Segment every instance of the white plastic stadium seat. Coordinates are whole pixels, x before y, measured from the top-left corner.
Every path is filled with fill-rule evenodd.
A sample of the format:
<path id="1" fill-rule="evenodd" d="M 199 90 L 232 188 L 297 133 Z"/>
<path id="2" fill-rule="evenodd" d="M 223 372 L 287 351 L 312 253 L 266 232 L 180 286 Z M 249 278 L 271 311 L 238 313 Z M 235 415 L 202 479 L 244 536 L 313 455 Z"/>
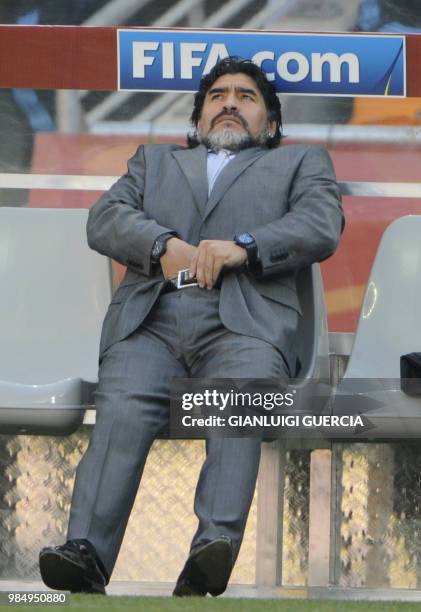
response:
<path id="1" fill-rule="evenodd" d="M 0 433 L 69 434 L 82 423 L 85 407 L 92 404 L 92 392 L 96 384 L 99 340 L 102 321 L 111 298 L 111 262 L 89 249 L 86 242 L 85 229 L 88 211 L 81 209 L 38 209 L 1 207 L 0 212 L 0 281 L 3 295 L 0 301 Z"/>
<path id="2" fill-rule="evenodd" d="M 344 413 L 350 407 L 354 413 L 360 412 L 374 423 L 373 437 L 421 437 L 421 397 L 410 397 L 400 390 L 400 355 L 421 350 L 421 216 L 410 215 L 399 218 L 386 229 L 378 249 L 367 286 L 351 356 L 343 379 L 338 387 L 332 413 Z"/>
<path id="3" fill-rule="evenodd" d="M 305 379 L 313 378 L 329 380 L 330 371 L 329 364 L 329 341 L 323 283 L 319 263 L 301 271 L 297 278 L 297 289 L 303 313 L 299 323 L 296 346 L 301 368 L 298 374 L 300 378 Z"/>
<path id="4" fill-rule="evenodd" d="M 323 284 L 319 263 L 301 271 L 297 278 L 297 288 L 303 315 L 300 319 L 296 342 L 296 347 L 300 368 L 296 374 L 297 380 L 290 385 L 296 392 L 293 408 L 307 412 L 313 410 L 319 412 L 325 404 L 330 395 L 330 376 L 329 343 Z"/>

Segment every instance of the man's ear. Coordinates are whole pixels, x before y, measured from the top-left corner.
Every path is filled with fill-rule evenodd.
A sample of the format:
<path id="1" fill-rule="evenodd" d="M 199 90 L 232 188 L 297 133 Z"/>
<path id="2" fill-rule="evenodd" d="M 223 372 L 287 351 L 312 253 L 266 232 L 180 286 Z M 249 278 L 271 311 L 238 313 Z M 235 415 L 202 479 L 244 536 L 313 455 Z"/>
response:
<path id="1" fill-rule="evenodd" d="M 272 137 L 275 135 L 276 131 L 276 127 L 277 125 L 275 120 L 268 122 L 268 132 L 271 136 Z"/>

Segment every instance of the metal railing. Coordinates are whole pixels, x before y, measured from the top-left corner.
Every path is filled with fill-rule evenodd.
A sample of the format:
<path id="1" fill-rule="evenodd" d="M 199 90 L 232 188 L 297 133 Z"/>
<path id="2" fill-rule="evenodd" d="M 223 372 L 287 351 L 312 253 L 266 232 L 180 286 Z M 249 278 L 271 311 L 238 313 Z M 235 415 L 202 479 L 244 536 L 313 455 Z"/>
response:
<path id="1" fill-rule="evenodd" d="M 48 174 L 34 174 L 0 173 L 0 189 L 34 189 L 80 191 L 106 191 L 119 177 L 117 176 L 68 175 Z M 352 181 L 343 181 L 338 183 L 343 196 L 362 197 L 403 198 L 421 198 L 421 183 Z"/>

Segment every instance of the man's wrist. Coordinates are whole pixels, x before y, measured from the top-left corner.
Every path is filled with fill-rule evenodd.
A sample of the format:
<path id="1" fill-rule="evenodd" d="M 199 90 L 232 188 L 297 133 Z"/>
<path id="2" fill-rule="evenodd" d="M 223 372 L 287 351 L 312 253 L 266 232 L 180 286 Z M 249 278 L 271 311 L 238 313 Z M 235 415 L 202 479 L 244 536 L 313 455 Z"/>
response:
<path id="1" fill-rule="evenodd" d="M 166 253 L 168 240 L 174 237 L 178 237 L 176 232 L 165 232 L 157 237 L 152 246 L 151 253 L 151 259 L 152 263 L 158 264 L 162 256 Z"/>

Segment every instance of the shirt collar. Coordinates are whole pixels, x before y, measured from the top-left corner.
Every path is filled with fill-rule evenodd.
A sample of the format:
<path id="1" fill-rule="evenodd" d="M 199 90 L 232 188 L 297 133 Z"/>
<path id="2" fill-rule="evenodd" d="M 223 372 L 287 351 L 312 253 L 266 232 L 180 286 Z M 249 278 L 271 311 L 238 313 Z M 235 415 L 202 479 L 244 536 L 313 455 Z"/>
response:
<path id="1" fill-rule="evenodd" d="M 231 157 L 236 155 L 238 151 L 234 151 L 236 152 L 226 149 L 220 149 L 217 151 L 211 150 L 213 149 L 208 149 L 207 151 L 208 155 L 215 155 L 217 156 L 218 154 L 223 152 L 227 157 Z"/>

